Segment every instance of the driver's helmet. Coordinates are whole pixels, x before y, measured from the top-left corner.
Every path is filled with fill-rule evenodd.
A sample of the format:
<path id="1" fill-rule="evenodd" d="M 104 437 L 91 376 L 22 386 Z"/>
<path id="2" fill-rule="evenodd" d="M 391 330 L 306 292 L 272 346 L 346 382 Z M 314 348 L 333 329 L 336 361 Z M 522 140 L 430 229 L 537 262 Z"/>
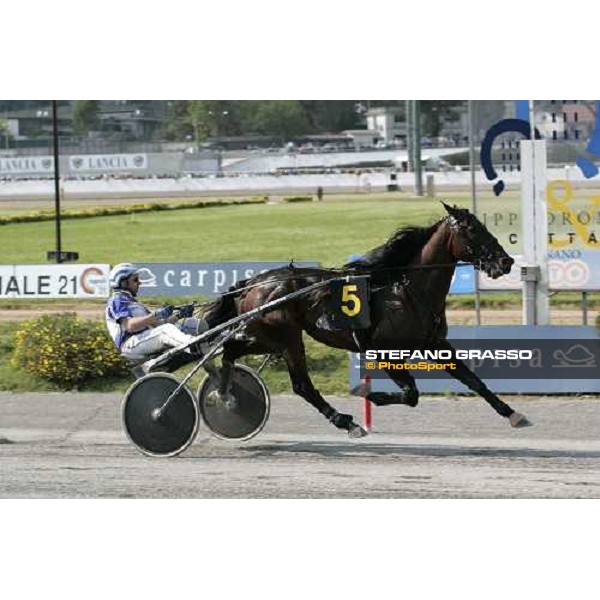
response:
<path id="1" fill-rule="evenodd" d="M 109 276 L 109 285 L 111 289 L 119 289 L 123 280 L 138 272 L 139 270 L 136 266 L 131 263 L 121 263 L 114 266 L 111 270 Z"/>

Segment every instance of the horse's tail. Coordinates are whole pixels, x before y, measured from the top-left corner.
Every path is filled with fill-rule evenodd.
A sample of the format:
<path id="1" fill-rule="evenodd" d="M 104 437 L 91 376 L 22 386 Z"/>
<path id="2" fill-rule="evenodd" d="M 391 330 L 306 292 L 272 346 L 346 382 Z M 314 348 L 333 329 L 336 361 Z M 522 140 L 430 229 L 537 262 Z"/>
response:
<path id="1" fill-rule="evenodd" d="M 237 308 L 235 300 L 242 292 L 248 280 L 241 280 L 229 288 L 227 292 L 208 305 L 203 315 L 210 329 L 237 316 Z"/>

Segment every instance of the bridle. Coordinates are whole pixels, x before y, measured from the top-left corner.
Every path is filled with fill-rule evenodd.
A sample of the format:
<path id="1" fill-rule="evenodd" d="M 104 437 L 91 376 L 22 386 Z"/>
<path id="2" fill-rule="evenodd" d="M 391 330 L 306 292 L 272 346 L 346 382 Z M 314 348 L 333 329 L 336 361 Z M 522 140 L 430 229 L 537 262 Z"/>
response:
<path id="1" fill-rule="evenodd" d="M 483 266 L 488 262 L 492 261 L 495 257 L 495 253 L 492 247 L 493 240 L 489 239 L 479 247 L 479 251 L 477 256 L 472 244 L 473 242 L 469 236 L 465 234 L 464 230 L 467 225 L 461 225 L 457 219 L 453 215 L 449 215 L 445 218 L 448 220 L 449 226 L 452 232 L 460 236 L 463 251 L 465 251 L 467 256 L 460 260 L 464 263 L 472 265 L 479 269 L 483 269 Z"/>

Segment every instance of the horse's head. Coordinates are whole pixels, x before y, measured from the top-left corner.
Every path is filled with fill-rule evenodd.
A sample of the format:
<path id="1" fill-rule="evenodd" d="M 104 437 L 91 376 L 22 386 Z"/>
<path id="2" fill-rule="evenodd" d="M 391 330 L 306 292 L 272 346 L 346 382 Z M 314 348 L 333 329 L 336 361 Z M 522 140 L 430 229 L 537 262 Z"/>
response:
<path id="1" fill-rule="evenodd" d="M 451 230 L 451 252 L 458 260 L 473 263 L 476 269 L 484 271 L 487 275 L 494 279 L 509 273 L 514 262 L 498 241 L 477 218 L 466 209 L 450 206 L 442 202 L 444 207 L 448 214 L 448 223 Z"/>

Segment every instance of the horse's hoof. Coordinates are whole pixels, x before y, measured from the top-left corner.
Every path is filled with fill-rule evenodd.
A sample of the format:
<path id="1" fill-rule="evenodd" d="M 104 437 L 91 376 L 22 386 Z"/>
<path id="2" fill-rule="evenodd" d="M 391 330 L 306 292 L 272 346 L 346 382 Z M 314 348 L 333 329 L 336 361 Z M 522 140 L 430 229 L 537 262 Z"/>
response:
<path id="1" fill-rule="evenodd" d="M 218 390 L 214 390 L 207 394 L 204 402 L 207 407 L 215 407 L 220 404 L 224 400 Z"/>
<path id="2" fill-rule="evenodd" d="M 226 410 L 233 410 L 237 408 L 237 402 L 236 398 L 229 394 L 222 394 L 217 390 L 213 390 L 206 396 L 205 405 L 211 407 L 215 407 L 219 405 L 223 406 Z"/>
<path id="3" fill-rule="evenodd" d="M 354 426 L 349 429 L 348 433 L 349 437 L 355 439 L 364 437 L 368 435 L 368 431 L 367 431 L 360 426 L 356 424 L 354 424 Z"/>
<path id="4" fill-rule="evenodd" d="M 533 423 L 527 419 L 524 415 L 514 412 L 510 415 L 509 419 L 511 426 L 515 428 L 521 428 L 533 426 Z"/>
<path id="5" fill-rule="evenodd" d="M 352 415 L 335 412 L 333 416 L 328 419 L 332 422 L 335 427 L 341 429 L 349 430 L 354 424 Z"/>

